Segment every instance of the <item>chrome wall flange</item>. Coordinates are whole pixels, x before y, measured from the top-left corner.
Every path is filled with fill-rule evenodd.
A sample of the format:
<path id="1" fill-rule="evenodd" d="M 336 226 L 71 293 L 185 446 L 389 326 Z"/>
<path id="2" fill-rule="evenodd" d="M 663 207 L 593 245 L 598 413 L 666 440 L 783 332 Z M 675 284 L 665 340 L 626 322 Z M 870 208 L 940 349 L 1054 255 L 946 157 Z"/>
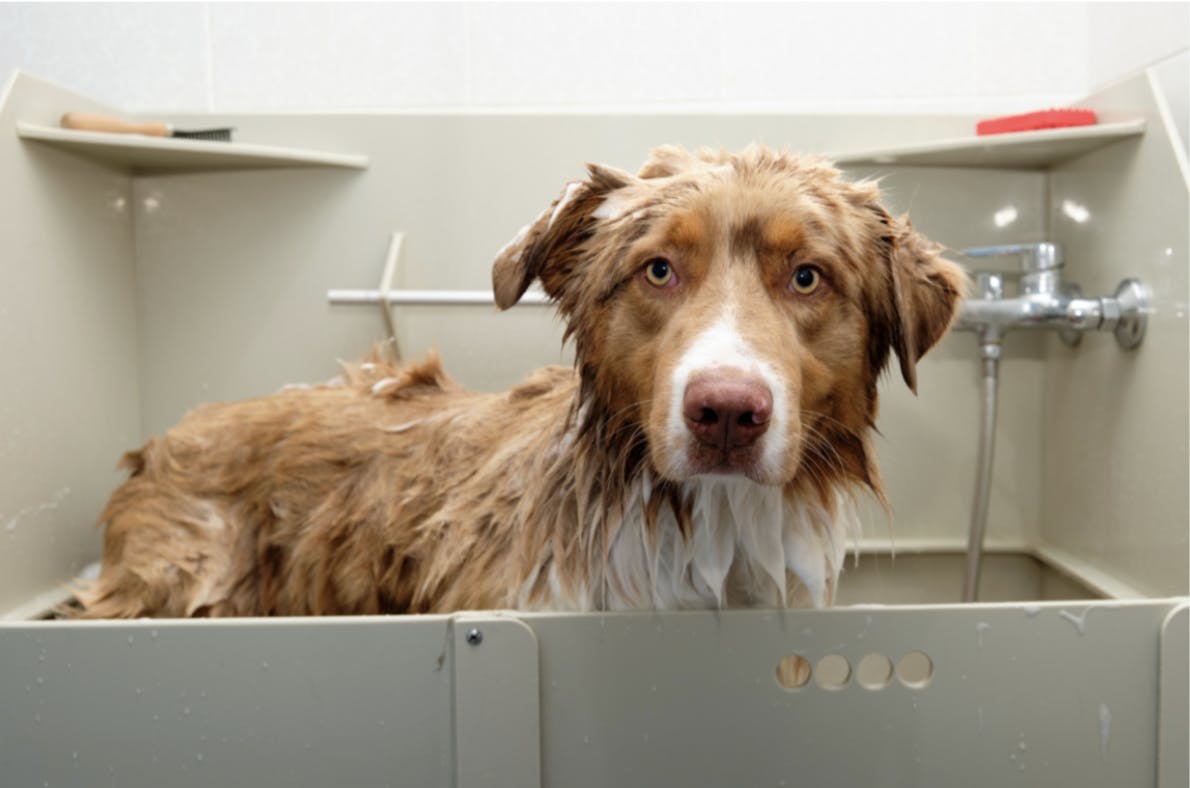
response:
<path id="1" fill-rule="evenodd" d="M 1147 326 L 1147 319 L 1150 309 L 1150 293 L 1147 287 L 1137 279 L 1129 278 L 1122 281 L 1115 292 L 1114 298 L 1119 305 L 1120 314 L 1113 333 L 1122 349 L 1134 349 L 1142 343 Z"/>

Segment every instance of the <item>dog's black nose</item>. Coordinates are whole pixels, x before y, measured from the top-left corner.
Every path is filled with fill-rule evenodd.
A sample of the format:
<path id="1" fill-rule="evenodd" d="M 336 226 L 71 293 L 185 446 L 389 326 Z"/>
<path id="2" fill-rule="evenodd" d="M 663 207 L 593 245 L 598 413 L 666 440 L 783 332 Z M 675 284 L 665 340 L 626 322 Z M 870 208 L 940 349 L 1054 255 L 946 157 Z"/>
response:
<path id="1" fill-rule="evenodd" d="M 745 447 L 754 443 L 767 429 L 773 406 L 772 393 L 763 380 L 756 376 L 736 369 L 723 368 L 697 375 L 686 385 L 683 402 L 683 415 L 687 427 L 700 442 L 725 450 Z"/>

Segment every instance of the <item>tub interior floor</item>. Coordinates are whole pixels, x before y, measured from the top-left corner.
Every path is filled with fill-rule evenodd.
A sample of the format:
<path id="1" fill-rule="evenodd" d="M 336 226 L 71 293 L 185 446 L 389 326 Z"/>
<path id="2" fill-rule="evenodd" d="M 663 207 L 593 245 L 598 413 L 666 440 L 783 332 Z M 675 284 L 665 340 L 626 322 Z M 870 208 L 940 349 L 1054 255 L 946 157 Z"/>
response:
<path id="1" fill-rule="evenodd" d="M 836 605 L 865 604 L 944 604 L 960 602 L 965 559 L 964 553 L 899 553 L 894 557 L 887 553 L 862 553 L 857 564 L 849 557 L 840 582 Z M 978 602 L 1052 601 L 1103 598 L 1100 594 L 1028 553 L 991 552 L 984 554 Z"/>
<path id="2" fill-rule="evenodd" d="M 923 553 L 901 552 L 894 557 L 889 553 L 862 553 L 857 564 L 849 554 L 839 585 L 835 606 L 863 604 L 902 605 L 958 603 L 960 599 L 965 559 L 965 554 L 938 552 Z M 984 557 L 978 602 L 1021 602 L 1102 599 L 1104 595 L 1027 553 L 989 552 Z M 34 614 L 31 618 L 55 618 L 49 610 Z M 69 600 L 69 595 L 63 595 L 61 602 Z"/>

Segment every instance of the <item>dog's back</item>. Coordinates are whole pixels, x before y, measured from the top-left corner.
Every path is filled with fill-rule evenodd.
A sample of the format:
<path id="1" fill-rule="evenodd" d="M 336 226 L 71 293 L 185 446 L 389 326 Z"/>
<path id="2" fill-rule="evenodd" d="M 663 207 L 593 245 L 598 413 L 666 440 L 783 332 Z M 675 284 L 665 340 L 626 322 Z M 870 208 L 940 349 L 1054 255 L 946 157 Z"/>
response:
<path id="1" fill-rule="evenodd" d="M 162 437 L 124 456 L 131 477 L 115 491 L 101 519 L 106 526 L 104 570 L 95 586 L 80 594 L 84 617 L 278 615 L 431 612 L 468 608 L 512 606 L 516 579 L 505 577 L 514 534 L 507 524 L 546 445 L 556 440 L 575 387 L 571 370 L 546 368 L 513 391 L 495 395 L 465 392 L 444 375 L 436 358 L 403 369 L 375 358 L 349 368 L 341 384 L 288 389 L 266 398 L 198 407 Z"/>

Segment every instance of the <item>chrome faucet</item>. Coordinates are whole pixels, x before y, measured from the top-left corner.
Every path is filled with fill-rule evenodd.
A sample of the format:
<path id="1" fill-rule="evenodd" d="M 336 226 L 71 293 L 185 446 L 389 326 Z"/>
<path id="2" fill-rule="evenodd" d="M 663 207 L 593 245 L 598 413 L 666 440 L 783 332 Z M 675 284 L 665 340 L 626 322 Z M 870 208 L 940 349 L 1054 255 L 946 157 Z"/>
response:
<path id="1" fill-rule="evenodd" d="M 975 274 L 977 297 L 963 301 L 955 329 L 978 332 L 981 361 L 983 399 L 976 478 L 962 596 L 964 602 L 974 602 L 977 597 L 990 493 L 996 424 L 998 373 L 1004 332 L 1011 328 L 1055 328 L 1065 343 L 1077 345 L 1083 331 L 1112 330 L 1121 348 L 1130 349 L 1139 345 L 1145 333 L 1149 301 L 1147 289 L 1136 279 L 1123 279 L 1113 296 L 1084 299 L 1078 286 L 1062 282 L 1063 255 L 1056 244 L 1044 242 L 973 248 L 962 253 L 969 258 L 1019 255 L 1021 259 L 1020 293 L 1006 299 L 1002 274 L 983 270 Z"/>
<path id="2" fill-rule="evenodd" d="M 1143 338 L 1147 321 L 1148 295 L 1144 286 L 1135 279 L 1123 279 L 1113 296 L 1083 298 L 1079 286 L 1062 282 L 1064 261 L 1060 247 L 1052 242 L 979 247 L 965 250 L 961 253 L 970 258 L 1018 255 L 1021 260 L 1020 293 L 1014 297 L 1004 298 L 1002 275 L 994 272 L 976 272 L 977 297 L 964 301 L 955 329 L 979 332 L 981 345 L 998 345 L 1003 332 L 1011 328 L 1048 328 L 1058 330 L 1064 342 L 1070 345 L 1077 344 L 1083 332 L 1095 330 L 1113 331 L 1120 346 L 1126 349 L 1137 347 Z"/>

